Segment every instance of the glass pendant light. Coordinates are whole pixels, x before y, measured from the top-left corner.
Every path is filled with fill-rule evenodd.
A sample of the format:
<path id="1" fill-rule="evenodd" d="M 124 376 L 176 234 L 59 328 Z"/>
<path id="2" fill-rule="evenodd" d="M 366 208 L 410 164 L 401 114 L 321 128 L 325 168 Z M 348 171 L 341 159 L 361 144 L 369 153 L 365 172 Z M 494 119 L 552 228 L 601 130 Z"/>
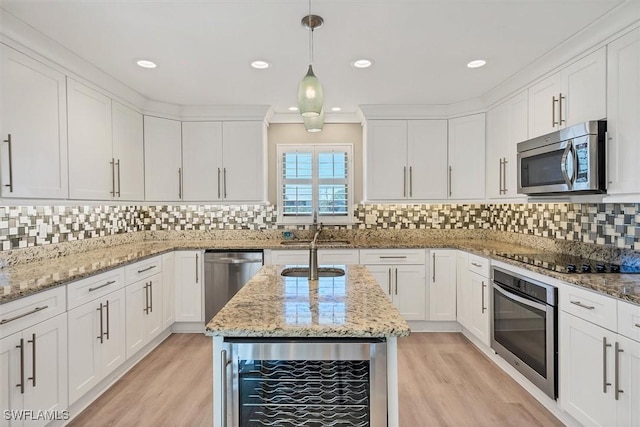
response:
<path id="1" fill-rule="evenodd" d="M 309 29 L 309 43 L 310 61 L 308 71 L 299 84 L 298 89 L 298 105 L 300 113 L 304 118 L 311 117 L 318 117 L 321 112 L 323 104 L 323 90 L 320 82 L 313 72 L 313 33 L 314 29 L 320 27 L 324 22 L 322 17 L 311 14 L 311 0 L 309 0 L 309 14 L 301 19 L 302 25 Z"/>
<path id="2" fill-rule="evenodd" d="M 325 116 L 322 108 L 318 116 L 308 117 L 303 117 L 305 127 L 307 131 L 313 133 L 322 131 Z"/>

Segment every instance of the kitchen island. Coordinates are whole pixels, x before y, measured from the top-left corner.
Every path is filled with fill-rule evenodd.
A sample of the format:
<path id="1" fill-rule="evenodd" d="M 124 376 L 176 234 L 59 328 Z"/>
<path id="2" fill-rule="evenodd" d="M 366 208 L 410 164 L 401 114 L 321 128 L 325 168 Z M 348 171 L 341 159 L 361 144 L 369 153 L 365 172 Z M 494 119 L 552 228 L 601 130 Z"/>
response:
<path id="1" fill-rule="evenodd" d="M 282 266 L 264 266 L 206 326 L 206 334 L 213 337 L 214 426 L 253 425 L 269 425 L 277 419 L 277 425 L 294 425 L 304 419 L 316 420 L 349 419 L 349 425 L 398 427 L 397 358 L 397 338 L 411 333 L 407 324 L 364 266 L 345 266 L 346 275 L 339 277 L 321 277 L 315 282 L 303 277 L 281 277 Z M 280 383 L 276 385 L 268 379 L 254 377 L 265 370 L 278 372 Z M 338 383 L 327 383 L 326 372 L 331 376 L 338 373 Z M 305 380 L 302 388 L 294 385 L 296 376 Z M 354 410 L 351 415 L 341 411 Z"/>

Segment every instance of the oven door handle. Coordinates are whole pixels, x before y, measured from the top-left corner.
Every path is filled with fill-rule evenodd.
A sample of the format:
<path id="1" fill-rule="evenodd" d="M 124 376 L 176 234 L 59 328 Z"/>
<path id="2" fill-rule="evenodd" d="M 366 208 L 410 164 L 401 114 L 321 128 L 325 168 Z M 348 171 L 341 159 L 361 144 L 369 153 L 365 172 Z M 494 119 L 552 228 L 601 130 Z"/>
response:
<path id="1" fill-rule="evenodd" d="M 521 297 L 513 293 L 509 292 L 505 290 L 497 283 L 493 282 L 494 286 L 492 287 L 499 292 L 505 297 L 521 303 L 530 307 L 535 308 L 541 311 L 546 311 L 547 308 L 545 304 L 535 302 L 531 300 Z"/>

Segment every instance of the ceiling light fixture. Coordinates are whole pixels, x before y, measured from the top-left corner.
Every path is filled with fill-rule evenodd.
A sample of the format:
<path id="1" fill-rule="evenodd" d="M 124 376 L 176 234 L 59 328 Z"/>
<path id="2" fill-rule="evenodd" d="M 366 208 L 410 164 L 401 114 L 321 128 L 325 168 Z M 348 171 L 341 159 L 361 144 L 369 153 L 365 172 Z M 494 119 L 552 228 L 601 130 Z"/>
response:
<path id="1" fill-rule="evenodd" d="M 270 67 L 270 65 L 268 62 L 261 60 L 256 60 L 251 63 L 251 66 L 256 69 L 266 69 Z"/>
<path id="2" fill-rule="evenodd" d="M 469 62 L 467 65 L 468 68 L 478 68 L 484 66 L 486 63 L 486 61 L 481 59 L 477 60 L 474 60 Z"/>
<path id="3" fill-rule="evenodd" d="M 305 127 L 307 132 L 314 133 L 322 131 L 325 116 L 324 114 L 324 110 L 323 108 L 318 116 L 307 117 L 303 117 Z"/>
<path id="4" fill-rule="evenodd" d="M 330 109 L 332 110 L 330 111 L 338 112 L 342 110 L 342 108 L 340 107 L 334 107 Z"/>
<path id="5" fill-rule="evenodd" d="M 372 65 L 372 61 L 367 59 L 358 59 L 360 60 L 356 60 L 352 63 L 353 67 L 358 68 L 368 68 Z"/>
<path id="6" fill-rule="evenodd" d="M 289 107 L 288 110 L 291 111 L 298 111 L 298 107 L 292 106 L 293 107 Z"/>
<path id="7" fill-rule="evenodd" d="M 156 68 L 157 66 L 157 64 L 152 61 L 148 60 L 141 59 L 136 62 L 137 65 L 143 68 L 150 68 L 148 69 Z"/>
<path id="8" fill-rule="evenodd" d="M 323 91 L 322 86 L 318 78 L 314 75 L 312 67 L 313 63 L 313 33 L 314 29 L 320 27 L 324 21 L 322 17 L 311 14 L 311 0 L 309 0 L 309 14 L 303 17 L 301 21 L 302 25 L 309 29 L 309 67 L 307 73 L 298 85 L 298 105 L 300 113 L 304 117 L 316 117 L 320 115 L 323 104 Z"/>

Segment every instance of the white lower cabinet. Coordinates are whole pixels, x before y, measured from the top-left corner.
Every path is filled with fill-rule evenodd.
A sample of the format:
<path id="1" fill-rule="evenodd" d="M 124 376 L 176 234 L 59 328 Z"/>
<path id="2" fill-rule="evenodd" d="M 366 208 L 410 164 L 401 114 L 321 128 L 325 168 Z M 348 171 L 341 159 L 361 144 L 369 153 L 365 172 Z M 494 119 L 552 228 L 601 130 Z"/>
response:
<path id="1" fill-rule="evenodd" d="M 559 402 L 564 410 L 585 426 L 610 426 L 631 427 L 640 426 L 640 341 L 635 339 L 638 332 L 625 328 L 630 321 L 633 328 L 640 318 L 640 307 L 617 300 L 618 309 L 612 313 L 614 322 L 609 324 L 615 331 L 606 328 L 585 319 L 601 307 L 608 307 L 610 302 L 617 303 L 612 298 L 592 293 L 593 303 L 586 304 L 576 299 L 561 298 L 568 293 L 561 288 L 560 299 L 561 309 L 560 314 L 559 343 L 560 367 Z M 584 316 L 571 305 L 573 300 L 575 307 L 584 308 Z M 602 304 L 598 304 L 598 300 L 602 300 Z"/>
<path id="2" fill-rule="evenodd" d="M 344 249 L 320 248 L 318 251 L 318 263 L 321 265 L 348 265 L 359 264 L 359 250 L 355 249 Z M 309 265 L 309 248 L 304 249 L 282 250 L 270 250 L 269 252 L 271 265 Z"/>
<path id="3" fill-rule="evenodd" d="M 450 249 L 437 249 L 430 251 L 431 269 L 429 284 L 429 320 L 448 321 L 456 321 L 456 263 L 457 251 Z"/>
<path id="4" fill-rule="evenodd" d="M 489 301 L 489 280 L 488 278 L 474 272 L 470 272 L 471 301 L 470 306 L 470 320 L 468 328 L 470 332 L 486 345 L 490 346 L 490 311 L 488 307 Z"/>
<path id="5" fill-rule="evenodd" d="M 174 323 L 175 319 L 175 294 L 176 290 L 175 283 L 175 252 L 171 252 L 162 255 L 162 306 L 162 330 L 166 329 Z"/>
<path id="6" fill-rule="evenodd" d="M 364 265 L 376 280 L 405 320 L 427 320 L 427 296 L 425 259 L 426 253 L 424 249 L 369 249 L 360 251 L 360 263 Z"/>
<path id="7" fill-rule="evenodd" d="M 69 370 L 69 404 L 73 403 L 124 362 L 126 358 L 125 317 L 125 289 L 120 289 L 103 297 L 68 311 L 69 351 L 69 366 L 73 368 Z"/>
<path id="8" fill-rule="evenodd" d="M 2 392 L 0 396 L 0 406 L 3 410 L 16 411 L 24 410 L 33 411 L 34 417 L 41 411 L 57 411 L 61 415 L 68 408 L 67 377 L 67 314 L 63 313 L 40 323 L 31 326 L 21 331 L 8 336 L 0 340 L 0 377 Z M 45 419 L 27 420 L 10 419 L 4 413 L 0 420 L 0 426 L 43 426 L 49 421 Z"/>
<path id="9" fill-rule="evenodd" d="M 456 319 L 460 325 L 467 329 L 470 329 L 471 319 L 470 317 L 472 300 L 471 289 L 471 273 L 468 268 L 468 253 L 459 250 L 456 257 Z"/>
<path id="10" fill-rule="evenodd" d="M 158 273 L 154 275 L 129 285 L 125 288 L 126 294 L 126 354 L 128 359 L 162 331 L 162 274 Z"/>
<path id="11" fill-rule="evenodd" d="M 202 264 L 203 256 L 203 251 L 175 251 L 175 322 L 203 322 L 203 301 L 204 281 Z"/>

